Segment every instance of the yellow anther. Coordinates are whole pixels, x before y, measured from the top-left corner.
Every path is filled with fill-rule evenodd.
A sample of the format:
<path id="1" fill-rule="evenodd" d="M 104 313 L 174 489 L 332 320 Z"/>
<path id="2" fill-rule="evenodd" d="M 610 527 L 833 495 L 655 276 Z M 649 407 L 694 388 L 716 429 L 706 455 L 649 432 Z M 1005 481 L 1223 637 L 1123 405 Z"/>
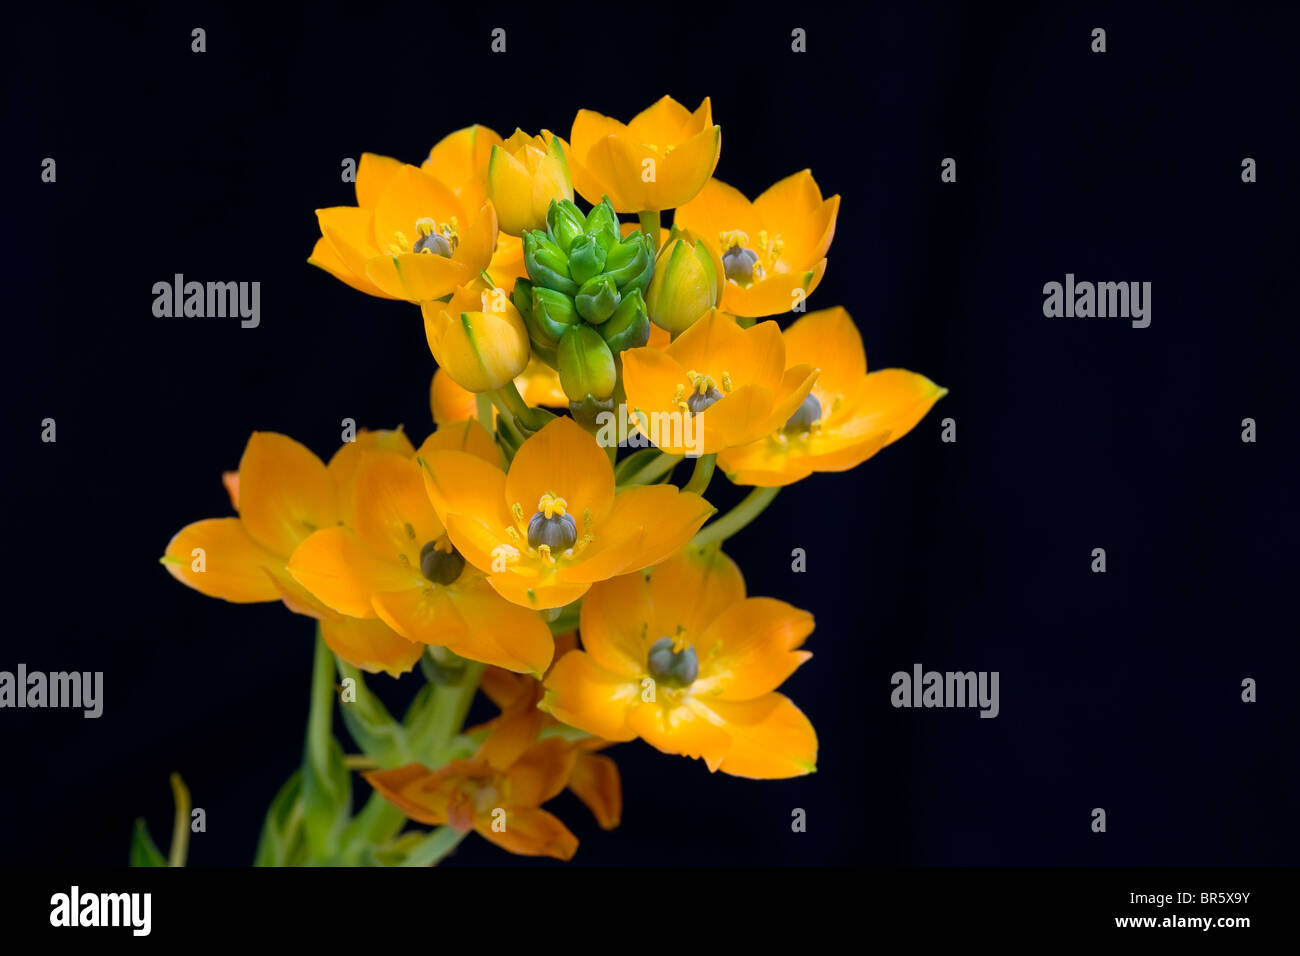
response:
<path id="1" fill-rule="evenodd" d="M 681 404 L 682 402 L 685 391 L 685 385 L 678 384 L 675 389 L 673 399 L 673 404 Z"/>
<path id="2" fill-rule="evenodd" d="M 722 388 L 723 392 L 728 394 L 732 391 L 733 387 L 732 381 L 728 372 L 724 370 L 722 374 Z"/>
<path id="3" fill-rule="evenodd" d="M 524 522 L 524 513 L 520 502 L 515 502 L 512 506 L 511 512 L 516 522 Z"/>
<path id="4" fill-rule="evenodd" d="M 784 241 L 779 235 L 773 241 L 770 253 L 770 257 L 771 261 L 774 261 L 780 257 L 784 248 Z"/>
<path id="5" fill-rule="evenodd" d="M 769 238 L 766 230 L 760 230 L 759 237 L 758 248 L 760 252 L 765 252 L 768 246 Z"/>
<path id="6" fill-rule="evenodd" d="M 522 541 L 521 536 L 518 530 L 513 526 L 507 526 L 506 531 L 508 537 L 515 541 Z"/>
<path id="7" fill-rule="evenodd" d="M 590 508 L 584 509 L 583 520 L 584 528 L 589 528 L 592 524 L 594 520 L 593 514 Z"/>
<path id="8" fill-rule="evenodd" d="M 567 511 L 567 503 L 565 499 L 548 492 L 542 495 L 538 504 L 537 511 L 541 512 L 545 518 L 550 519 L 555 516 L 564 516 Z"/>
<path id="9" fill-rule="evenodd" d="M 673 638 L 673 653 L 681 653 L 691 646 L 689 641 L 687 641 L 680 633 Z"/>
<path id="10" fill-rule="evenodd" d="M 748 237 L 745 232 L 738 230 L 725 230 L 719 233 L 719 245 L 724 253 L 734 248 L 744 248 L 748 246 Z"/>
<path id="11" fill-rule="evenodd" d="M 554 564 L 555 560 L 552 554 L 550 546 L 546 544 L 538 545 L 536 550 L 541 560 L 548 564 Z"/>
<path id="12" fill-rule="evenodd" d="M 594 540 L 594 536 L 589 533 L 582 536 L 568 553 L 576 554 L 580 553 Z"/>
<path id="13" fill-rule="evenodd" d="M 416 232 L 420 238 L 427 237 L 436 231 L 436 222 L 432 218 L 426 217 L 416 220 Z"/>

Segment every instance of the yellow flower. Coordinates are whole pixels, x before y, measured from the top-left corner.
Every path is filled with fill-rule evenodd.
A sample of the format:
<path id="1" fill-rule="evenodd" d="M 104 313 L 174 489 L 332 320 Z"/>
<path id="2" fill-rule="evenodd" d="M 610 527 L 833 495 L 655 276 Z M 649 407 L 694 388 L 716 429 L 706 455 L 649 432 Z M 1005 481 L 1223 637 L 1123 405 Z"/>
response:
<path id="1" fill-rule="evenodd" d="M 626 124 L 592 111 L 580 110 L 573 123 L 568 153 L 575 189 L 593 205 L 607 195 L 618 213 L 671 209 L 683 205 L 700 191 L 715 169 L 720 155 L 721 131 L 712 121 L 710 100 L 706 97 L 693 114 L 669 96 L 664 97 Z"/>
<path id="2" fill-rule="evenodd" d="M 361 291 L 385 297 L 418 302 L 444 297 L 480 274 L 491 262 L 498 234 L 497 219 L 490 202 L 467 209 L 453 191 L 427 171 L 389 158 L 367 153 L 361 157 L 356 180 L 357 206 L 317 209 L 322 236 L 308 261 Z"/>
<path id="3" fill-rule="evenodd" d="M 715 179 L 708 182 L 695 198 L 675 211 L 674 222 L 716 243 L 726 275 L 720 307 L 732 314 L 749 317 L 776 315 L 791 311 L 797 301 L 811 293 L 821 281 L 826 268 L 826 254 L 833 237 L 840 200 L 838 194 L 825 201 L 810 171 L 804 170 L 776 183 L 751 203 L 740 191 Z"/>
<path id="4" fill-rule="evenodd" d="M 641 738 L 663 752 L 704 759 L 709 769 L 744 777 L 770 779 L 800 776 L 815 770 L 817 739 L 810 722 L 791 701 L 775 689 L 812 655 L 799 649 L 814 627 L 811 614 L 771 598 L 746 598 L 743 577 L 734 562 L 717 550 L 688 548 L 647 573 L 629 574 L 595 585 L 584 598 L 579 618 L 583 650 L 562 656 L 546 679 L 543 708 L 565 723 L 614 742 Z"/>
<path id="5" fill-rule="evenodd" d="M 449 133 L 432 148 L 422 167 L 452 190 L 466 209 L 479 209 L 487 199 L 487 173 L 492 151 L 503 144 L 502 138 L 492 129 L 481 125 L 474 125 Z M 495 285 L 511 288 L 515 278 L 526 277 L 522 241 L 517 237 L 503 232 L 498 237 L 496 250 L 486 270 Z"/>
<path id="6" fill-rule="evenodd" d="M 543 855 L 569 861 L 577 850 L 578 840 L 557 817 L 539 807 L 559 794 L 572 777 L 577 752 L 571 743 L 557 737 L 538 739 L 542 716 L 527 698 L 505 715 L 470 760 L 455 759 L 435 771 L 417 762 L 391 770 L 371 771 L 364 775 L 377 792 L 413 820 L 433 826 L 447 825 L 463 832 L 471 830 L 511 853 L 533 856 Z"/>
<path id="7" fill-rule="evenodd" d="M 435 360 L 459 386 L 473 392 L 490 391 L 501 387 L 523 373 L 531 357 L 531 345 L 524 321 L 504 290 L 490 287 L 481 278 L 457 289 L 448 302 L 425 302 L 421 304 L 428 344 Z"/>
<path id="8" fill-rule="evenodd" d="M 747 444 L 777 429 L 799 408 L 816 378 L 815 367 L 800 364 L 787 369 L 785 346 L 777 323 L 765 320 L 743 330 L 732 317 L 715 308 L 662 349 L 647 347 L 627 350 L 622 355 L 627 402 L 638 429 L 665 451 L 676 454 L 712 454 L 733 446 Z"/>
<path id="9" fill-rule="evenodd" d="M 319 602 L 293 579 L 286 567 L 289 556 L 314 530 L 339 524 L 347 510 L 345 488 L 357 456 L 365 449 L 406 457 L 415 451 L 400 430 L 388 432 L 359 432 L 354 443 L 345 443 L 326 467 L 314 453 L 294 440 L 276 433 L 256 432 L 249 438 L 237 473 L 227 473 L 223 480 L 239 516 L 202 520 L 186 526 L 169 542 L 161 563 L 178 580 L 204 594 L 236 603 L 282 602 L 293 611 L 318 619 L 326 645 L 346 661 L 371 673 L 382 670 L 395 676 L 411 669 L 422 654 L 422 646 L 409 643 L 378 620 L 363 620 L 341 614 Z"/>
<path id="10" fill-rule="evenodd" d="M 670 240 L 661 251 L 656 262 L 655 271 L 646 295 L 646 304 L 649 317 L 654 324 L 674 334 L 682 332 L 712 308 L 719 305 L 723 272 L 721 264 L 708 246 L 686 231 Z"/>
<path id="11" fill-rule="evenodd" d="M 734 484 L 783 487 L 816 472 L 848 471 L 909 432 L 947 391 L 923 376 L 903 369 L 886 369 L 868 374 L 861 336 L 846 310 L 840 307 L 809 313 L 784 332 L 787 360 L 818 367 L 818 379 L 798 410 L 776 431 L 754 443 L 722 452 L 717 462 Z"/>
<path id="12" fill-rule="evenodd" d="M 539 615 L 504 601 L 458 553 L 429 502 L 417 460 L 394 454 L 361 454 L 351 479 L 351 523 L 319 528 L 299 544 L 288 561 L 287 570 L 300 585 L 333 611 L 358 618 L 378 618 L 408 641 L 444 646 L 460 656 L 521 672 L 544 673 L 553 655 L 553 639 Z M 478 422 L 466 421 L 437 430 L 415 454 L 425 460 L 438 451 L 451 449 L 488 467 L 498 467 L 501 456 L 489 433 Z"/>
<path id="13" fill-rule="evenodd" d="M 573 199 L 573 189 L 564 153 L 558 138 L 544 131 L 542 136 L 529 136 L 519 129 L 503 145 L 493 147 L 487 173 L 487 193 L 497 211 L 501 230 L 513 236 L 521 236 L 526 229 L 545 229 L 547 212 L 552 200 Z"/>
<path id="14" fill-rule="evenodd" d="M 507 473 L 465 452 L 437 451 L 424 457 L 426 487 L 433 506 L 456 548 L 471 564 L 488 573 L 491 584 L 501 595 L 524 607 L 546 609 L 564 606 L 582 596 L 593 582 L 653 565 L 686 544 L 715 509 L 697 494 L 682 492 L 670 485 L 635 486 L 616 493 L 610 458 L 587 431 L 567 417 L 553 420 L 522 444 Z"/>

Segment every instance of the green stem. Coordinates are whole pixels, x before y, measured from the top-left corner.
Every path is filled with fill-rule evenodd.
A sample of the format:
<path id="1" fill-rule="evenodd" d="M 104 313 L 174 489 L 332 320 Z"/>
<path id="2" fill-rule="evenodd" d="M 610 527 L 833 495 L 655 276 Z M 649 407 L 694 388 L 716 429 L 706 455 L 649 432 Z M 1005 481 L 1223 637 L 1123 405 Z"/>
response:
<path id="1" fill-rule="evenodd" d="M 538 431 L 545 422 L 538 418 L 533 409 L 526 403 L 512 380 L 492 393 L 493 397 L 504 403 L 505 407 L 522 426 L 530 431 Z"/>
<path id="2" fill-rule="evenodd" d="M 762 488 L 756 487 L 734 508 L 727 514 L 709 524 L 695 536 L 691 543 L 696 546 L 725 541 L 746 526 L 761 514 L 778 494 L 779 488 Z"/>
<path id="3" fill-rule="evenodd" d="M 491 433 L 494 429 L 492 397 L 486 393 L 477 393 L 475 396 L 477 417 L 481 424 Z"/>
<path id="4" fill-rule="evenodd" d="M 320 635 L 320 628 L 318 623 L 313 663 L 310 706 L 307 732 L 306 753 L 308 762 L 323 772 L 329 764 L 336 671 L 336 658 Z"/>
<path id="5" fill-rule="evenodd" d="M 681 460 L 682 456 L 660 452 L 659 456 L 638 471 L 629 476 L 624 484 L 647 484 L 672 471 Z"/>
<path id="6" fill-rule="evenodd" d="M 660 212 L 656 210 L 648 210 L 637 213 L 642 231 L 649 235 L 652 241 L 654 249 L 657 253 L 659 246 L 661 229 L 660 222 Z"/>
<path id="7" fill-rule="evenodd" d="M 470 831 L 462 831 L 450 826 L 441 826 L 435 830 L 409 853 L 401 865 L 405 867 L 428 866 L 438 863 L 454 850 Z"/>
<path id="8" fill-rule="evenodd" d="M 435 688 L 429 722 L 432 737 L 438 750 L 444 750 L 461 729 L 486 667 L 483 663 L 468 660 L 463 673 L 457 683 L 440 685 Z"/>
<path id="9" fill-rule="evenodd" d="M 716 454 L 706 454 L 696 459 L 692 476 L 682 490 L 696 494 L 703 495 L 709 484 L 714 473 L 716 465 Z"/>

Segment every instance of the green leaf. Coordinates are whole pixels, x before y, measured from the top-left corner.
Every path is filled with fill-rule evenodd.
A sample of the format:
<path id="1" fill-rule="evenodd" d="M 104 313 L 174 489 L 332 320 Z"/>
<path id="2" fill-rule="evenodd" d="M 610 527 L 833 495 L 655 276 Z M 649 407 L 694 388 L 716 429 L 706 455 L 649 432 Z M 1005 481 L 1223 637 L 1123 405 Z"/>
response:
<path id="1" fill-rule="evenodd" d="M 293 773 L 274 798 L 265 819 L 254 860 L 254 866 L 298 866 L 305 858 L 305 845 L 303 833 L 303 809 L 301 800 L 302 772 L 301 767 Z"/>
<path id="2" fill-rule="evenodd" d="M 168 865 L 165 857 L 159 850 L 148 831 L 144 818 L 140 818 L 135 821 L 131 841 L 129 857 L 129 866 L 134 867 L 164 867 Z"/>

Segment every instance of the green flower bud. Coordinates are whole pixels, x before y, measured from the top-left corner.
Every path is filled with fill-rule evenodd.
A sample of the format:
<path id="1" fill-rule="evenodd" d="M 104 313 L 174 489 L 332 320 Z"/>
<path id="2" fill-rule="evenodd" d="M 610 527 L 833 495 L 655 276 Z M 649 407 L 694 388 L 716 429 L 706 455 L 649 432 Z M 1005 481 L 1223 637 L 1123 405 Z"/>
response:
<path id="1" fill-rule="evenodd" d="M 546 347 L 554 348 L 569 327 L 582 321 L 577 311 L 572 297 L 551 289 L 534 287 L 532 291 L 530 331 Z"/>
<path id="2" fill-rule="evenodd" d="M 615 355 L 626 349 L 644 346 L 648 340 L 650 332 L 650 323 L 645 303 L 640 290 L 634 290 L 623 297 L 618 307 L 608 321 L 598 327 L 599 332 Z"/>
<path id="3" fill-rule="evenodd" d="M 568 267 L 569 273 L 573 280 L 581 284 L 599 274 L 605 269 L 607 256 L 605 251 L 592 235 L 584 234 L 574 239 L 569 250 Z"/>
<path id="4" fill-rule="evenodd" d="M 619 222 L 617 216 L 609 199 L 605 197 L 601 203 L 595 206 L 587 216 L 585 223 L 585 231 L 594 237 L 606 252 L 620 240 Z"/>
<path id="5" fill-rule="evenodd" d="M 570 200 L 553 200 L 547 214 L 547 230 L 550 236 L 563 252 L 568 253 L 573 240 L 585 231 L 585 218 L 576 205 Z"/>
<path id="6" fill-rule="evenodd" d="M 511 302 L 526 320 L 532 307 L 532 296 L 533 286 L 529 280 L 522 278 L 517 278 L 510 295 Z"/>
<path id="7" fill-rule="evenodd" d="M 633 288 L 644 289 L 648 284 L 653 273 L 654 255 L 648 236 L 641 232 L 636 232 L 626 237 L 617 245 L 612 248 L 607 258 L 605 269 L 605 273 L 613 278 L 621 290 L 625 292 Z"/>
<path id="8" fill-rule="evenodd" d="M 524 251 L 525 265 L 529 276 L 534 284 L 554 289 L 569 294 L 575 294 L 579 285 L 569 276 L 567 258 L 557 244 L 550 240 L 546 233 L 536 230 L 524 234 Z"/>
<path id="9" fill-rule="evenodd" d="M 675 335 L 683 331 L 719 303 L 721 288 L 718 270 L 704 242 L 694 242 L 687 238 L 680 238 L 670 242 L 660 254 L 654 276 L 647 291 L 646 300 L 651 321 Z"/>
<path id="10" fill-rule="evenodd" d="M 568 328 L 560 342 L 557 355 L 559 376 L 563 390 L 572 402 L 582 402 L 590 396 L 598 400 L 606 399 L 612 394 L 617 383 L 617 372 L 612 352 L 596 330 L 582 323 Z"/>
<path id="11" fill-rule="evenodd" d="M 611 316 L 620 303 L 621 298 L 613 279 L 606 275 L 600 275 L 589 280 L 581 287 L 575 298 L 576 308 L 581 316 L 593 324 L 602 323 Z"/>

